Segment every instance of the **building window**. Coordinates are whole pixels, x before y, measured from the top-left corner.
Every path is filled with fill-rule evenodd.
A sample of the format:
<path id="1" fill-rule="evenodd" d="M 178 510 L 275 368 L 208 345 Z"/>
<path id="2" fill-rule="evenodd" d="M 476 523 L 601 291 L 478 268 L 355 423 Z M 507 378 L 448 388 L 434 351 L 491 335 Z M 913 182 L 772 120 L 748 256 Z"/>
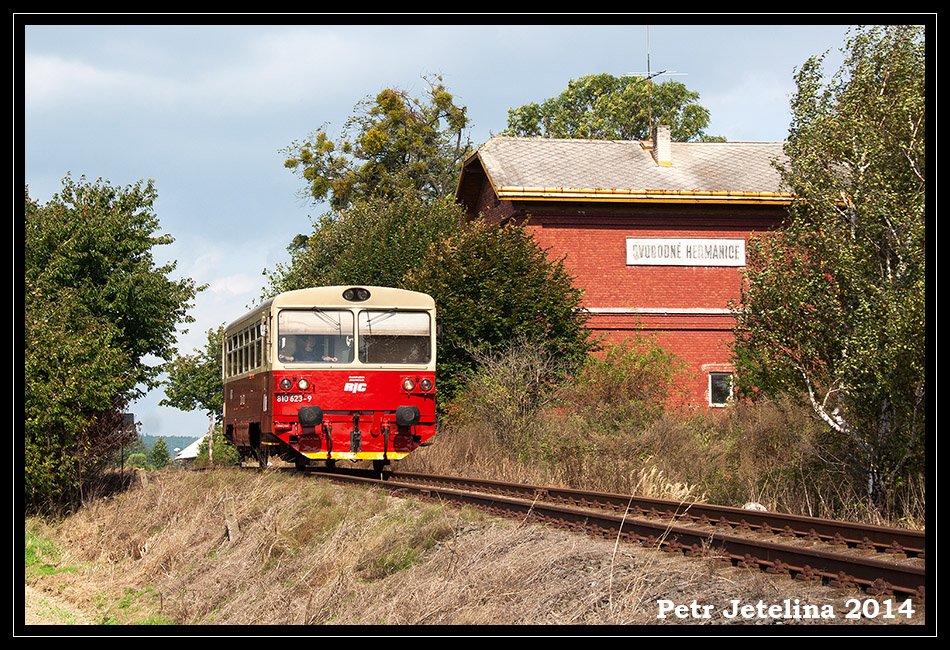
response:
<path id="1" fill-rule="evenodd" d="M 709 392 L 710 406 L 720 407 L 725 406 L 727 402 L 732 395 L 732 373 L 720 372 L 714 372 L 709 374 Z"/>

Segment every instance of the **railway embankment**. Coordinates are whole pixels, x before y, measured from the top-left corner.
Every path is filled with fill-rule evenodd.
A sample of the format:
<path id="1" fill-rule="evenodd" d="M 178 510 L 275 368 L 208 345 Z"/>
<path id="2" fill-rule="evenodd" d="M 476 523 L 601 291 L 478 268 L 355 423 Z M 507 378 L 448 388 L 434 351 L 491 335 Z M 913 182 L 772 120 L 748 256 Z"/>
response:
<path id="1" fill-rule="evenodd" d="M 899 608 L 902 603 L 848 589 L 832 589 L 701 559 L 688 558 L 512 519 L 501 519 L 470 509 L 375 489 L 342 486 L 294 472 L 221 469 L 203 472 L 164 471 L 124 493 L 95 499 L 73 514 L 56 521 L 27 520 L 28 561 L 26 584 L 32 623 L 58 624 L 277 625 L 549 626 L 554 625 L 755 625 L 781 634 L 782 626 L 905 625 L 908 635 L 926 631 L 925 605 Z M 32 617 L 44 605 L 47 616 Z M 41 629 L 27 625 L 27 635 Z"/>

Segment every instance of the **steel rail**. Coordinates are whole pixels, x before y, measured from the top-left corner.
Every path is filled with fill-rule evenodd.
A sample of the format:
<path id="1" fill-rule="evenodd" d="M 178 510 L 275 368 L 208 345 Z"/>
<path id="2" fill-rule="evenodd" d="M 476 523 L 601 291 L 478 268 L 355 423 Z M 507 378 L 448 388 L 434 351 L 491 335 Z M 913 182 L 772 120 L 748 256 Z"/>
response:
<path id="1" fill-rule="evenodd" d="M 859 588 L 873 594 L 899 594 L 918 600 L 923 600 L 925 580 L 924 567 L 886 561 L 867 555 L 844 554 L 813 546 L 787 545 L 766 540 L 641 518 L 628 513 L 597 512 L 583 507 L 571 507 L 545 502 L 543 491 L 531 492 L 529 486 L 517 497 L 422 484 L 418 481 L 425 476 L 437 481 L 454 478 L 393 473 L 382 479 L 348 473 L 318 471 L 322 475 L 335 480 L 374 486 L 393 491 L 413 492 L 423 497 L 484 508 L 499 514 L 515 514 L 562 527 L 591 531 L 602 536 L 622 539 L 668 551 L 698 556 L 712 556 L 737 565 L 790 576 L 800 580 L 814 580 L 841 587 Z M 498 487 L 511 488 L 511 484 L 488 481 Z M 480 480 L 466 479 L 470 482 L 482 484 Z"/>
<path id="2" fill-rule="evenodd" d="M 908 556 L 923 557 L 925 550 L 925 533 L 921 531 L 847 522 L 767 511 L 759 511 L 733 507 L 573 489 L 519 484 L 500 481 L 402 472 L 394 472 L 389 475 L 390 480 L 454 486 L 463 489 L 489 489 L 499 493 L 566 503 L 611 509 L 622 512 L 688 521 L 699 524 L 718 525 L 786 536 L 793 536 L 865 549 L 873 548 L 882 552 L 902 552 Z"/>

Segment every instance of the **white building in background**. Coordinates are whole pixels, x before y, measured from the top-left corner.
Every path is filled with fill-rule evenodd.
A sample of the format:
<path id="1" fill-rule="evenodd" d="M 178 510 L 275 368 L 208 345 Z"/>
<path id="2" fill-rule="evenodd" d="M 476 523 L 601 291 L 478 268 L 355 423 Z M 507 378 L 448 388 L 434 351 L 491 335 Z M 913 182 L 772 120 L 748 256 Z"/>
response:
<path id="1" fill-rule="evenodd" d="M 193 461 L 197 457 L 199 445 L 207 438 L 207 433 L 206 435 L 196 440 L 175 455 L 173 459 L 176 462 L 182 462 Z"/>

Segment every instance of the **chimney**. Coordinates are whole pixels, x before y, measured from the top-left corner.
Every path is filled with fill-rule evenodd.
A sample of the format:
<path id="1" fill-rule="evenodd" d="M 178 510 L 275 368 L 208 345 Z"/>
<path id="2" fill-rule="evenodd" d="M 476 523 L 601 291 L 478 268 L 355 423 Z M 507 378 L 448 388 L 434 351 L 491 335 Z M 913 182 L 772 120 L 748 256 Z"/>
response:
<path id="1" fill-rule="evenodd" d="M 667 125 L 657 125 L 651 135 L 653 140 L 652 155 L 658 166 L 672 166 L 671 151 L 671 127 Z"/>

